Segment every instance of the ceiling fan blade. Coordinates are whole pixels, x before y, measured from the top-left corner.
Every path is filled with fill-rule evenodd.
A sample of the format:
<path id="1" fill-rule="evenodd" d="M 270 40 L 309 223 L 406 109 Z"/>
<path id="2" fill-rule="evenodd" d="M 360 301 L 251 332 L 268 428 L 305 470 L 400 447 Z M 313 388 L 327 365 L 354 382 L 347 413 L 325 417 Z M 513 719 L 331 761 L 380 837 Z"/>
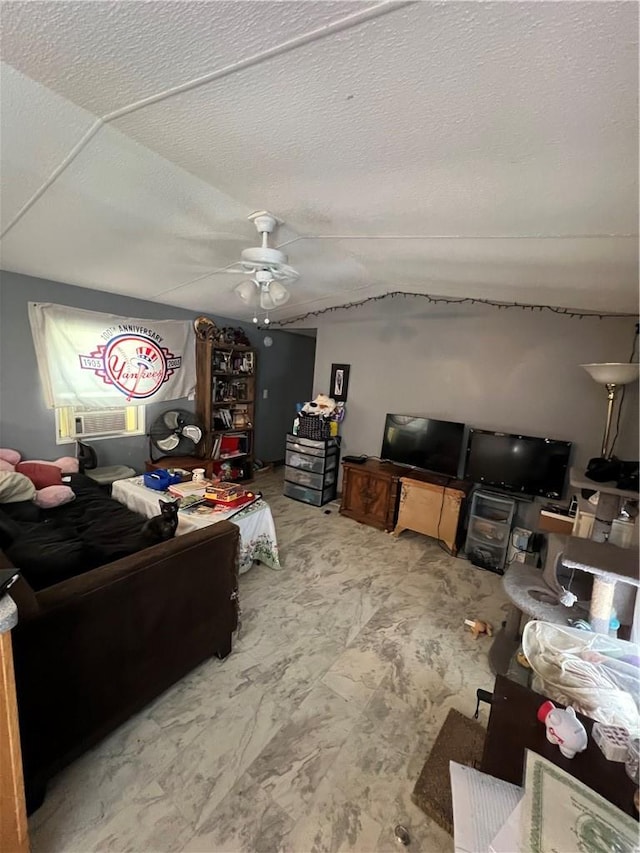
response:
<path id="1" fill-rule="evenodd" d="M 193 233 L 187 233 L 174 235 L 179 239 L 190 241 L 200 241 L 204 240 L 213 241 L 221 241 L 239 243 L 244 243 L 251 246 L 251 238 L 245 235 L 221 231 L 204 231 Z"/>
<path id="2" fill-rule="evenodd" d="M 227 266 L 213 271 L 213 274 L 244 274 L 248 271 L 243 267 L 245 266 L 240 262 L 235 262 Z"/>
<path id="3" fill-rule="evenodd" d="M 300 277 L 300 273 L 292 267 L 286 264 L 281 264 L 270 269 L 275 279 L 281 281 L 295 281 Z"/>
<path id="4" fill-rule="evenodd" d="M 168 451 L 174 450 L 178 445 L 180 440 L 179 435 L 173 434 L 164 439 L 156 440 L 156 444 L 161 450 Z"/>

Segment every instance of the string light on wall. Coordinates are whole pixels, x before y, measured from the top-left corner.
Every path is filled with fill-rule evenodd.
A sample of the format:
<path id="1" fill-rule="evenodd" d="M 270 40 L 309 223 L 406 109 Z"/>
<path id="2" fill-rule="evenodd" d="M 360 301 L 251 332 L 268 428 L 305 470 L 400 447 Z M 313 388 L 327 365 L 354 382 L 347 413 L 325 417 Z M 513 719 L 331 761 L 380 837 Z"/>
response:
<path id="1" fill-rule="evenodd" d="M 319 317 L 332 312 L 348 310 L 361 307 L 374 302 L 401 297 L 410 297 L 423 299 L 430 304 L 465 305 L 478 305 L 491 307 L 500 310 L 516 309 L 524 311 L 539 312 L 546 311 L 571 318 L 581 319 L 586 318 L 610 319 L 633 318 L 635 314 L 625 313 L 618 313 L 581 311 L 543 304 L 528 304 L 513 302 L 506 303 L 488 299 L 465 297 L 460 298 L 439 296 L 433 296 L 429 294 L 399 291 L 394 291 L 361 300 L 315 310 L 286 320 L 272 321 L 272 325 L 285 326 L 301 322 L 311 318 Z"/>

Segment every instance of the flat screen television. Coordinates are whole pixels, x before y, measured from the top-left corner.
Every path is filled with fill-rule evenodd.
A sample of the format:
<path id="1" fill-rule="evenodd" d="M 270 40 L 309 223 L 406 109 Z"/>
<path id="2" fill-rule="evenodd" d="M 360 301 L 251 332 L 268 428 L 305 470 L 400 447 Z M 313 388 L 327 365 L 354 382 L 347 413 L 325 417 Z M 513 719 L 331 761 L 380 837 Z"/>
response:
<path id="1" fill-rule="evenodd" d="M 464 424 L 427 418 L 387 413 L 381 455 L 381 459 L 453 477 L 457 476 L 460 459 L 463 447 Z"/>
<path id="2" fill-rule="evenodd" d="M 507 492 L 558 499 L 563 495 L 567 470 L 569 465 L 572 442 L 472 429 L 469 432 L 466 456 L 465 477 L 477 483 L 494 487 Z"/>

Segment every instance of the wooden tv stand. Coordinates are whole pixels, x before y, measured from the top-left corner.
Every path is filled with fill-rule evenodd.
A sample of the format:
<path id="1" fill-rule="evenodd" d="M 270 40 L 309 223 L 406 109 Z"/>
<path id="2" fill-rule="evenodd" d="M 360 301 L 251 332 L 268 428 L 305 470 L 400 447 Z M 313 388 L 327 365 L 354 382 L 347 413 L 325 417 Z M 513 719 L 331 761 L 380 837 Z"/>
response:
<path id="1" fill-rule="evenodd" d="M 464 501 L 471 488 L 471 484 L 444 476 L 415 471 L 392 463 L 370 459 L 362 464 L 343 462 L 342 500 L 340 514 L 357 521 L 398 535 L 404 530 L 409 529 L 442 539 L 453 554 L 457 552 L 456 537 Z"/>

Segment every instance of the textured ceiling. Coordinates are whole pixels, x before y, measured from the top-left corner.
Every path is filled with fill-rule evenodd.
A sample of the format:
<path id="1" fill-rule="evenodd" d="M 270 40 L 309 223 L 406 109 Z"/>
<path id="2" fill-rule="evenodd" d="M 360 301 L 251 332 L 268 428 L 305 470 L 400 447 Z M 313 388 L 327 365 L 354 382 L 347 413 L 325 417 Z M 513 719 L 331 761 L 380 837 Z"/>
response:
<path id="1" fill-rule="evenodd" d="M 287 223 L 276 236 L 301 274 L 289 304 L 273 314 L 278 319 L 396 289 L 613 311 L 636 311 L 638 271 L 638 137 L 637 4 L 621 2 L 444 3 L 260 2 L 82 2 L 4 2 L 2 10 L 2 266 L 15 271 L 242 318 L 250 315 L 232 291 L 240 277 L 214 272 L 234 261 L 257 236 L 246 216 L 255 209 L 270 208 Z"/>

